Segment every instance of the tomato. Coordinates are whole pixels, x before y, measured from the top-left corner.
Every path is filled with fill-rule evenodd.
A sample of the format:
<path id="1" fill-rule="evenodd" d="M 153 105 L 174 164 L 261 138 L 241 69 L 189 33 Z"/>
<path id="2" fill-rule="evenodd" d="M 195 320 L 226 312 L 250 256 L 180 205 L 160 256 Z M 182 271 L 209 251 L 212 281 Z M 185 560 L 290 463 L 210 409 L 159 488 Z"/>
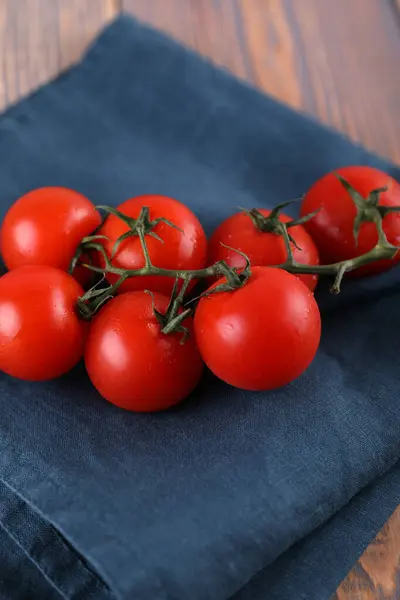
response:
<path id="1" fill-rule="evenodd" d="M 244 286 L 232 292 L 216 292 L 201 299 L 196 310 L 194 322 L 196 337 L 199 349 L 205 363 L 215 375 L 230 385 L 248 390 L 270 390 L 287 384 L 302 374 L 312 361 L 319 345 L 321 325 L 319 310 L 312 292 L 298 278 L 283 270 L 271 267 L 253 267 L 251 276 Z M 220 283 L 223 279 L 212 285 L 210 290 Z"/>
<path id="2" fill-rule="evenodd" d="M 95 253 L 91 253 L 94 255 L 93 258 L 87 253 L 83 253 L 73 271 L 72 275 L 85 290 L 86 290 L 92 286 L 94 282 L 95 273 L 82 265 L 86 264 L 93 264 L 94 262 Z M 96 264 L 97 267 L 97 261 Z"/>
<path id="3" fill-rule="evenodd" d="M 34 381 L 41 381 L 55 378 L 69 371 L 82 358 L 87 328 L 87 324 L 79 319 L 76 309 L 76 302 L 84 292 L 75 279 L 64 271 L 46 266 L 26 266 L 6 273 L 0 280 L 0 370 L 19 379 Z"/>
<path id="4" fill-rule="evenodd" d="M 221 245 L 222 244 L 241 251 L 247 255 L 252 265 L 261 266 L 279 265 L 285 262 L 287 254 L 283 237 L 275 233 L 263 232 L 255 226 L 249 215 L 243 212 L 232 215 L 221 223 L 214 232 L 209 241 L 208 265 L 224 259 L 231 267 L 245 267 L 245 259 L 238 253 Z M 318 251 L 312 239 L 301 224 L 288 229 L 290 235 L 296 243 L 298 248 L 292 243 L 291 247 L 293 256 L 298 262 L 308 265 L 319 265 Z M 298 275 L 311 291 L 315 289 L 318 279 L 317 275 L 311 274 Z M 291 222 L 291 218 L 281 213 L 278 219 L 284 223 Z M 258 211 L 264 217 L 268 217 L 272 212 L 267 209 L 259 209 Z"/>
<path id="5" fill-rule="evenodd" d="M 144 291 L 123 293 L 107 303 L 94 318 L 91 325 L 85 352 L 85 362 L 87 371 L 92 382 L 101 395 L 110 402 L 122 408 L 133 411 L 158 411 L 166 409 L 186 398 L 198 383 L 203 369 L 203 362 L 198 351 L 193 332 L 192 318 L 187 318 L 183 324 L 189 331 L 189 336 L 182 345 L 182 332 L 163 334 L 153 310 L 152 298 Z M 154 303 L 157 310 L 165 314 L 169 301 L 168 297 L 156 292 L 154 296 Z"/>
<path id="6" fill-rule="evenodd" d="M 315 217 L 304 225 L 307 230 L 313 238 L 320 252 L 321 261 L 326 264 L 350 259 L 370 251 L 376 244 L 378 240 L 376 225 L 372 222 L 365 222 L 361 224 L 357 244 L 354 239 L 353 228 L 357 212 L 356 206 L 349 193 L 333 173 L 329 173 L 316 182 L 306 194 L 301 207 L 301 214 L 304 215 L 315 210 L 319 210 Z M 338 169 L 337 173 L 341 176 L 366 199 L 372 190 L 388 185 L 389 190 L 380 195 L 379 205 L 390 206 L 400 206 L 400 184 L 384 172 L 365 166 L 351 166 Z M 400 213 L 392 213 L 385 216 L 383 220 L 383 229 L 389 242 L 396 246 L 400 246 Z M 376 261 L 354 271 L 354 275 L 364 275 L 376 273 L 386 270 L 399 262 L 400 258 L 400 252 L 395 258 Z"/>
<path id="7" fill-rule="evenodd" d="M 32 191 L 21 197 L 10 207 L 4 219 L 1 230 L 1 251 L 5 263 L 9 270 L 28 265 L 43 265 L 50 266 L 67 271 L 78 246 L 83 237 L 90 235 L 101 223 L 101 217 L 93 204 L 84 196 L 73 190 L 61 187 L 44 187 Z"/>
<path id="8" fill-rule="evenodd" d="M 182 231 L 174 228 L 163 222 L 159 223 L 151 230 L 163 240 L 161 241 L 149 235 L 145 237 L 151 261 L 155 266 L 167 269 L 182 270 L 195 270 L 203 268 L 206 264 L 207 242 L 203 228 L 199 221 L 189 208 L 174 199 L 158 195 L 146 195 L 130 199 L 118 206 L 118 210 L 129 217 L 137 218 L 143 206 L 150 207 L 150 220 L 161 218 L 166 218 Z M 141 245 L 138 236 L 132 236 L 121 243 L 112 262 L 114 266 L 127 269 L 138 269 L 143 267 L 145 263 Z M 148 289 L 170 295 L 174 281 L 172 277 L 132 277 L 122 284 L 119 291 L 138 290 Z M 108 238 L 109 242 L 103 242 L 106 252 L 110 257 L 114 244 L 118 238 L 129 230 L 128 225 L 114 215 L 110 214 L 100 232 Z M 108 273 L 107 278 L 113 284 L 119 277 Z"/>

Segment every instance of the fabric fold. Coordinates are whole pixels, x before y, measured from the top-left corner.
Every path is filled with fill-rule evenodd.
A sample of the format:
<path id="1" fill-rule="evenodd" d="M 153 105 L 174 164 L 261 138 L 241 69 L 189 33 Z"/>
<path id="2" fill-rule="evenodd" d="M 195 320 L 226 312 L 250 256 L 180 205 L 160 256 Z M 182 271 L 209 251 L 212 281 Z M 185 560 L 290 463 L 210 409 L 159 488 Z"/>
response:
<path id="1" fill-rule="evenodd" d="M 16 546 L 15 551 L 25 555 L 37 569 L 36 581 L 45 580 L 53 587 L 47 590 L 45 598 L 49 595 L 66 599 L 72 598 L 85 600 L 90 598 L 102 600 L 110 600 L 114 597 L 96 573 L 51 524 L 44 519 L 12 489 L 0 480 L 0 525 L 3 531 Z M 19 579 L 15 578 L 14 585 L 19 585 Z"/>

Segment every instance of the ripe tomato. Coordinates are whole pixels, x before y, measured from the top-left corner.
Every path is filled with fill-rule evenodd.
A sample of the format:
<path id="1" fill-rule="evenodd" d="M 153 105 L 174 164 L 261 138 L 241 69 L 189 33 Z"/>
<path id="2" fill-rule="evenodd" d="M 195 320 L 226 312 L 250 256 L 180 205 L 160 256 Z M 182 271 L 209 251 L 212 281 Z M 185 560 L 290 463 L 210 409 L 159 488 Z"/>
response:
<path id="1" fill-rule="evenodd" d="M 252 265 L 261 266 L 279 265 L 285 262 L 287 254 L 283 237 L 274 233 L 261 232 L 254 224 L 249 216 L 243 212 L 232 215 L 221 223 L 214 232 L 209 241 L 208 264 L 213 264 L 220 260 L 225 260 L 231 267 L 245 267 L 245 260 L 240 254 L 221 245 L 221 243 L 241 251 L 247 255 Z M 294 259 L 301 263 L 308 265 L 319 265 L 318 251 L 312 239 L 301 224 L 288 229 L 289 234 L 296 241 L 298 249 L 292 242 L 291 246 Z M 298 276 L 312 292 L 315 288 L 318 280 L 317 275 L 307 274 Z M 281 213 L 278 219 L 284 223 L 291 222 L 291 218 Z M 257 212 L 267 218 L 272 212 L 267 209 L 261 209 Z"/>
<path id="2" fill-rule="evenodd" d="M 97 258 L 97 254 L 94 252 L 91 253 L 91 257 L 87 252 L 82 254 L 78 262 L 73 271 L 72 275 L 78 282 L 84 290 L 88 289 L 93 285 L 94 281 L 95 273 L 82 265 L 87 264 L 94 264 L 93 258 Z M 97 267 L 97 261 L 96 264 Z"/>
<path id="3" fill-rule="evenodd" d="M 6 273 L 0 280 L 0 370 L 19 379 L 34 381 L 41 381 L 56 378 L 72 369 L 83 355 L 87 324 L 79 319 L 75 304 L 84 291 L 76 280 L 64 271 L 46 266 L 26 266 Z"/>
<path id="4" fill-rule="evenodd" d="M 1 251 L 5 263 L 9 270 L 28 265 L 43 265 L 55 267 L 67 271 L 78 246 L 83 237 L 90 235 L 101 223 L 101 217 L 93 204 L 84 196 L 70 189 L 59 187 L 45 187 L 31 191 L 17 200 L 9 209 L 4 219 L 1 230 Z"/>
<path id="5" fill-rule="evenodd" d="M 206 364 L 213 373 L 228 384 L 248 390 L 268 390 L 282 386 L 296 378 L 309 366 L 315 355 L 319 344 L 321 327 L 319 310 L 312 292 L 296 277 L 281 269 L 270 267 L 253 267 L 251 276 L 246 284 L 241 288 L 232 292 L 217 292 L 201 299 L 197 308 L 194 321 L 196 338 L 200 352 Z"/>
<path id="6" fill-rule="evenodd" d="M 94 318 L 91 325 L 85 352 L 85 362 L 87 371 L 94 386 L 105 399 L 122 408 L 133 411 L 157 411 L 166 409 L 186 398 L 198 383 L 203 369 L 203 362 L 198 351 L 192 329 L 193 325 L 191 317 L 185 320 L 183 325 L 189 329 L 189 338 L 181 345 L 182 332 L 167 334 L 161 333 L 161 326 L 155 317 L 151 296 L 143 291 L 136 291 L 119 295 L 108 303 Z M 169 302 L 169 298 L 159 293 L 154 293 L 155 308 L 163 314 L 166 310 Z"/>
<path id="7" fill-rule="evenodd" d="M 199 221 L 189 208 L 174 199 L 159 195 L 146 195 L 130 199 L 118 206 L 118 210 L 129 217 L 138 218 L 143 205 L 150 209 L 150 220 L 164 217 L 183 231 L 180 231 L 162 222 L 158 223 L 152 231 L 164 241 L 162 242 L 149 235 L 145 238 L 152 263 L 158 267 L 177 270 L 195 270 L 203 268 L 206 264 L 207 242 L 203 228 Z M 127 269 L 138 269 L 143 267 L 145 263 L 141 245 L 138 236 L 133 236 L 122 242 L 112 262 L 114 266 Z M 171 277 L 158 277 L 135 277 L 129 279 L 120 286 L 119 291 L 138 290 L 148 289 L 161 292 L 167 295 L 171 294 L 174 281 Z M 110 257 L 114 244 L 118 238 L 129 230 L 129 226 L 116 216 L 110 215 L 99 233 L 105 235 L 109 241 L 103 241 L 106 252 Z M 108 273 L 107 278 L 113 284 L 119 277 Z"/>
<path id="8" fill-rule="evenodd" d="M 314 240 L 320 253 L 321 261 L 326 264 L 350 259 L 370 251 L 376 244 L 378 240 L 376 225 L 372 222 L 365 222 L 361 224 L 357 244 L 354 239 L 353 228 L 357 212 L 356 206 L 349 193 L 333 173 L 329 173 L 316 182 L 306 194 L 301 207 L 301 215 L 320 209 L 316 216 L 304 225 Z M 388 185 L 389 190 L 380 195 L 379 205 L 392 206 L 400 206 L 400 184 L 384 172 L 365 166 L 351 166 L 338 169 L 337 173 L 341 176 L 366 199 L 372 190 Z M 389 242 L 396 246 L 400 245 L 400 213 L 392 213 L 385 216 L 383 220 L 383 229 Z M 394 259 L 377 261 L 354 271 L 354 275 L 365 275 L 384 271 L 398 263 L 400 259 L 400 252 Z"/>

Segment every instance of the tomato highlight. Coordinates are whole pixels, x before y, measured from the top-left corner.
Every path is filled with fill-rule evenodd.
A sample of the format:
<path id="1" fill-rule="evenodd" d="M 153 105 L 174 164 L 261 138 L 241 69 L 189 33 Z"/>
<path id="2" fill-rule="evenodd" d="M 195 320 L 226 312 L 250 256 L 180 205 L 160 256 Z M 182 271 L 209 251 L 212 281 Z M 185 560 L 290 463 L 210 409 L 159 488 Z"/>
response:
<path id="1" fill-rule="evenodd" d="M 19 198 L 9 209 L 3 221 L 0 234 L 1 253 L 6 266 L 10 270 L 29 265 L 38 265 L 54 267 L 67 271 L 81 241 L 92 233 L 101 223 L 101 216 L 92 203 L 84 196 L 73 190 L 61 187 L 44 187 L 32 191 Z"/>
<path id="2" fill-rule="evenodd" d="M 124 293 L 112 300 L 95 316 L 91 325 L 85 352 L 85 365 L 92 383 L 104 398 L 115 405 L 130 411 L 149 412 L 164 410 L 184 400 L 196 386 L 202 374 L 203 362 L 199 353 L 193 333 L 192 317 L 189 317 L 183 322 L 189 333 L 187 340 L 182 344 L 182 332 L 164 334 L 154 312 L 154 308 L 164 314 L 167 310 L 170 299 L 166 296 L 155 291 L 154 297 L 143 291 Z"/>
<path id="3" fill-rule="evenodd" d="M 208 264 L 213 264 L 220 260 L 226 261 L 228 265 L 242 269 L 245 265 L 245 259 L 236 251 L 239 250 L 247 256 L 253 266 L 271 266 L 283 264 L 287 258 L 287 253 L 284 239 L 275 226 L 273 220 L 270 221 L 271 228 L 262 231 L 263 220 L 266 225 L 271 217 L 272 211 L 267 209 L 260 209 L 252 213 L 256 215 L 255 222 L 251 217 L 251 213 L 242 212 L 234 214 L 222 222 L 214 232 L 209 241 Z M 290 232 L 293 257 L 299 263 L 309 265 L 319 265 L 318 251 L 312 239 L 302 224 L 291 227 L 288 231 Z M 319 277 L 315 274 L 305 274 L 298 277 L 314 292 Z M 286 215 L 281 213 L 278 218 L 280 223 L 288 224 L 293 220 Z M 257 218 L 260 222 L 260 227 L 257 226 Z"/>
<path id="4" fill-rule="evenodd" d="M 46 266 L 24 266 L 9 272 L 0 278 L 0 370 L 14 377 L 31 381 L 43 381 L 56 378 L 70 371 L 83 356 L 88 324 L 80 319 L 76 310 L 76 303 L 84 291 L 75 279 L 64 271 Z"/>
<path id="5" fill-rule="evenodd" d="M 358 210 L 357 201 L 362 206 L 373 191 L 387 186 L 387 191 L 381 191 L 377 196 L 377 206 L 390 208 L 393 212 L 383 213 L 382 227 L 388 242 L 396 247 L 400 246 L 400 213 L 392 209 L 400 209 L 400 184 L 384 172 L 365 166 L 342 167 L 334 173 L 329 173 L 316 182 L 305 195 L 301 208 L 301 215 L 317 210 L 316 216 L 304 225 L 318 247 L 323 264 L 338 262 L 361 256 L 374 248 L 378 242 L 378 231 L 376 221 L 365 219 L 360 222 L 356 237 L 354 229 Z M 395 257 L 372 262 L 352 272 L 357 276 L 371 275 L 382 272 L 398 264 L 400 260 L 400 252 Z M 343 178 L 356 193 L 356 202 L 337 175 Z"/>
<path id="6" fill-rule="evenodd" d="M 118 206 L 117 210 L 128 217 L 127 222 L 112 214 L 109 215 L 99 233 L 107 238 L 102 243 L 113 266 L 124 269 L 139 269 L 145 266 L 145 258 L 140 238 L 132 231 L 143 207 L 149 208 L 149 221 L 145 238 L 149 257 L 152 263 L 160 268 L 178 270 L 176 271 L 201 269 L 206 265 L 207 241 L 203 228 L 196 216 L 188 207 L 174 199 L 159 195 L 147 195 L 130 199 Z M 170 295 L 174 284 L 174 278 L 161 276 L 144 276 L 127 279 L 120 287 L 119 292 L 148 289 Z M 118 280 L 118 276 L 108 272 L 107 279 L 112 284 Z M 116 245 L 121 236 L 126 236 L 119 244 L 115 251 Z M 100 264 L 104 264 L 100 255 Z"/>
<path id="7" fill-rule="evenodd" d="M 230 385 L 244 389 L 257 391 L 274 389 L 290 383 L 305 371 L 314 357 L 319 345 L 321 326 L 319 310 L 313 295 L 304 283 L 294 276 L 278 268 L 266 267 L 253 267 L 249 282 L 236 292 L 209 293 L 221 282 L 214 283 L 207 295 L 200 300 L 195 316 L 195 333 L 199 349 L 205 363 L 216 376 Z"/>

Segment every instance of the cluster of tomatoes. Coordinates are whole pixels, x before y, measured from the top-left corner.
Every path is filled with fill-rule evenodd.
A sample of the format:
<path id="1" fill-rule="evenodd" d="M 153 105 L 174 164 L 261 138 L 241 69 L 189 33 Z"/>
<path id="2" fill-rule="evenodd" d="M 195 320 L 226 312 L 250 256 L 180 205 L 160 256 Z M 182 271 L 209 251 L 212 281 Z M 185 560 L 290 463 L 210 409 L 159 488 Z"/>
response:
<path id="1" fill-rule="evenodd" d="M 168 408 L 186 398 L 198 384 L 205 364 L 222 381 L 245 390 L 268 390 L 285 385 L 303 373 L 317 353 L 321 329 L 320 313 L 314 294 L 320 266 L 346 260 L 369 252 L 379 242 L 376 222 L 359 221 L 356 234 L 357 206 L 355 195 L 367 202 L 372 191 L 387 186 L 377 197 L 378 206 L 400 207 L 400 185 L 386 174 L 368 167 L 347 167 L 338 171 L 354 192 L 353 197 L 332 172 L 314 184 L 302 200 L 301 216 L 296 222 L 278 211 L 264 209 L 238 212 L 221 223 L 208 241 L 200 222 L 189 208 L 173 199 L 158 194 L 132 198 L 103 220 L 97 208 L 85 197 L 71 189 L 50 187 L 34 190 L 17 200 L 5 216 L 1 230 L 1 253 L 8 272 L 0 278 L 0 370 L 13 377 L 31 381 L 46 381 L 69 372 L 83 357 L 89 378 L 105 399 L 127 410 L 154 411 Z M 382 214 L 383 229 L 389 244 L 400 246 L 400 214 L 388 211 Z M 188 292 L 195 294 L 193 287 L 202 281 L 204 293 L 192 304 L 176 306 L 177 291 L 188 273 Z M 111 300 L 99 287 L 86 294 L 94 273 L 103 272 L 108 285 L 114 286 Z M 396 255 L 393 259 L 376 261 L 355 271 L 360 276 L 392 267 L 399 259 Z M 288 260 L 288 239 L 295 263 L 315 268 L 295 275 L 277 266 Z M 77 308 L 86 298 L 103 299 L 109 301 L 97 304 L 98 309 L 89 321 Z M 150 219 L 141 237 L 134 228 L 145 205 Z M 126 270 L 142 272 L 139 276 L 124 277 L 118 290 L 116 284 Z M 221 270 L 206 267 L 224 264 L 229 273 L 220 279 Z M 280 224 L 285 224 L 287 238 L 283 237 Z M 238 285 L 230 286 L 232 275 Z"/>

